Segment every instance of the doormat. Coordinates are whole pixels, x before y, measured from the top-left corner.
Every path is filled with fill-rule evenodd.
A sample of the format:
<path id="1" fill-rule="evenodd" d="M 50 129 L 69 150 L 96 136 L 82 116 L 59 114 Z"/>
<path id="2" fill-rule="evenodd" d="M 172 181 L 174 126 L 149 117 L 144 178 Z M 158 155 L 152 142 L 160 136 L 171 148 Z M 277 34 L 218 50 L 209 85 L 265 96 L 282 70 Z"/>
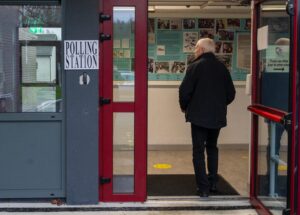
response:
<path id="1" fill-rule="evenodd" d="M 195 176 L 191 174 L 170 175 L 162 174 L 160 175 L 147 175 L 147 187 L 148 191 L 147 192 L 148 196 L 196 196 L 196 187 Z M 217 192 L 211 193 L 211 195 L 240 195 L 223 177 L 219 175 L 219 180 L 217 184 Z"/>

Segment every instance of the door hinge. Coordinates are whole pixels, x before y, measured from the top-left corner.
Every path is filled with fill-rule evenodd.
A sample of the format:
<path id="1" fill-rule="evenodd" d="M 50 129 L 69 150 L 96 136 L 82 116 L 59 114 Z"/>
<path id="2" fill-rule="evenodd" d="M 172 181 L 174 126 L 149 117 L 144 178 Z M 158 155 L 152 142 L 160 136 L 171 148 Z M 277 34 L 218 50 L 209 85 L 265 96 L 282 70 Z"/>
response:
<path id="1" fill-rule="evenodd" d="M 102 106 L 108 104 L 112 103 L 111 102 L 111 99 L 107 98 L 100 97 L 99 101 L 99 105 Z"/>
<path id="2" fill-rule="evenodd" d="M 286 5 L 286 10 L 287 14 L 291 15 L 289 16 L 294 16 L 295 12 L 294 14 L 294 4 L 289 0 Z"/>
<path id="3" fill-rule="evenodd" d="M 106 14 L 100 13 L 99 16 L 99 20 L 102 24 L 104 21 L 108 21 L 111 20 L 111 16 Z"/>
<path id="4" fill-rule="evenodd" d="M 107 40 L 111 40 L 111 35 L 109 34 L 100 33 L 100 37 L 99 38 L 100 42 L 106 41 Z"/>
<path id="5" fill-rule="evenodd" d="M 107 184 L 111 182 L 111 178 L 101 177 L 100 177 L 99 181 L 101 185 L 103 184 Z"/>

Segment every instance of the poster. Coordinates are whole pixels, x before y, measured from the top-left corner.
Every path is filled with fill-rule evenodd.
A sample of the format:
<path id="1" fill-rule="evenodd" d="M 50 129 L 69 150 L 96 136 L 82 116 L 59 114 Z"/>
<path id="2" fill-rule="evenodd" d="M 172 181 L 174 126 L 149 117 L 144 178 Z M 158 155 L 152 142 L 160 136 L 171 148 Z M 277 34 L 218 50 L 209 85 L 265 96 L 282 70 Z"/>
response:
<path id="1" fill-rule="evenodd" d="M 251 54 L 249 50 L 251 50 L 251 35 L 249 34 L 239 34 L 237 37 L 237 67 L 240 68 L 250 70 L 251 58 Z"/>
<path id="2" fill-rule="evenodd" d="M 194 50 L 194 48 L 198 40 L 198 33 L 196 32 L 184 32 L 183 35 L 183 52 L 193 52 Z"/>
<path id="3" fill-rule="evenodd" d="M 188 67 L 194 59 L 194 48 L 199 38 L 209 37 L 215 41 L 216 55 L 227 67 L 231 72 L 233 80 L 243 81 L 249 72 L 250 62 L 250 45 L 251 41 L 248 40 L 250 33 L 251 19 L 247 18 L 238 19 L 236 18 L 199 18 L 201 17 L 185 18 L 164 17 L 162 18 L 150 18 L 148 28 L 148 79 L 151 81 L 178 81 L 182 80 Z M 124 53 L 122 60 L 126 60 L 127 53 Z M 120 60 L 118 67 L 122 67 Z"/>
<path id="4" fill-rule="evenodd" d="M 161 56 L 165 55 L 165 46 L 163 45 L 157 45 L 157 55 L 159 56 Z"/>
<path id="5" fill-rule="evenodd" d="M 177 61 L 172 61 L 170 67 L 171 67 L 171 71 L 169 72 L 174 73 L 184 73 L 186 69 L 186 65 L 185 62 Z"/>
<path id="6" fill-rule="evenodd" d="M 155 62 L 155 73 L 169 73 L 169 62 Z"/>

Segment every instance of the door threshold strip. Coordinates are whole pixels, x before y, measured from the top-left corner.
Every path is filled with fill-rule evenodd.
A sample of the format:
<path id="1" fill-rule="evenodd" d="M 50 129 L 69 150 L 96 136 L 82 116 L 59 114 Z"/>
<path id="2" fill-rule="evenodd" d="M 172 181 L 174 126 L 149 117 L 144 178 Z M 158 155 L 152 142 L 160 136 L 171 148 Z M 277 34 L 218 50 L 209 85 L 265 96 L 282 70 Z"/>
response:
<path id="1" fill-rule="evenodd" d="M 59 206 L 48 203 L 11 203 L 13 202 L 5 203 L 0 203 L 0 212 L 65 212 L 69 211 L 70 212 L 83 211 L 87 212 L 100 211 L 196 211 L 217 210 L 215 211 L 226 210 L 238 210 L 253 209 L 250 203 L 248 198 L 243 197 L 239 197 L 213 196 L 208 198 L 204 200 L 196 196 L 192 197 L 193 196 L 186 197 L 180 196 L 182 197 L 149 197 L 147 201 L 143 203 L 105 203 L 101 202 L 97 205 L 63 205 Z"/>

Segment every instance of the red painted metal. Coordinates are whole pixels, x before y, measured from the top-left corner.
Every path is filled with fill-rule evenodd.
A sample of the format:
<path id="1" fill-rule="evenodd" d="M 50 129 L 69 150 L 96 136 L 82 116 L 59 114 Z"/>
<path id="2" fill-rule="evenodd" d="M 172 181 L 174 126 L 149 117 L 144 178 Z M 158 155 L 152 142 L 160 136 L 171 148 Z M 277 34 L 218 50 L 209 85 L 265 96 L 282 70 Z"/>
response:
<path id="1" fill-rule="evenodd" d="M 284 119 L 284 118 L 288 113 L 277 109 L 264 106 L 259 104 L 254 104 L 256 105 L 250 105 L 248 108 L 248 110 L 257 115 L 265 118 L 278 123 L 283 123 Z"/>
<path id="2" fill-rule="evenodd" d="M 271 211 L 270 213 L 269 211 L 263 204 L 263 203 L 256 198 L 251 198 L 250 201 L 251 203 L 259 214 L 260 215 L 272 215 Z"/>
<path id="3" fill-rule="evenodd" d="M 100 201 L 112 202 L 116 201 L 121 202 L 135 201 L 142 202 L 146 200 L 147 154 L 147 43 L 147 7 L 148 5 L 147 0 L 100 0 L 100 12 L 111 15 L 112 20 L 103 22 L 100 26 L 100 32 L 112 35 L 112 39 L 108 41 L 103 42 L 100 47 L 101 52 L 100 57 L 100 84 L 99 95 L 106 98 L 113 99 L 113 49 L 113 7 L 128 6 L 135 7 L 135 30 L 139 29 L 135 33 L 135 102 L 113 102 L 100 108 L 100 116 L 99 120 L 100 124 L 99 150 L 100 148 L 99 169 L 100 177 L 113 178 L 113 113 L 128 112 L 134 113 L 134 190 L 133 194 L 113 194 L 112 182 L 107 184 L 101 185 L 100 190 Z"/>
<path id="4" fill-rule="evenodd" d="M 299 188 L 300 182 L 300 174 L 298 169 L 297 173 L 298 173 L 297 177 L 298 181 L 296 181 L 295 173 L 295 169 L 300 167 L 300 162 L 298 157 L 298 162 L 296 165 L 296 154 L 299 155 L 300 149 L 299 144 L 300 142 L 299 130 L 297 120 L 297 105 L 298 107 L 297 100 L 300 98 L 297 98 L 297 82 L 299 77 L 298 66 L 298 51 L 299 47 L 298 40 L 299 36 L 298 34 L 299 26 L 298 28 L 299 22 L 299 7 L 298 0 L 294 0 L 294 6 L 293 27 L 293 46 L 292 55 L 293 59 L 292 70 L 292 114 L 292 146 L 291 146 L 293 153 L 291 153 L 291 168 L 289 168 L 290 174 L 292 176 L 290 182 L 290 206 L 291 210 L 290 214 L 300 214 L 300 209 L 299 205 L 300 199 L 300 192 L 299 194 L 300 186 Z M 295 187 L 298 187 L 298 192 L 295 193 Z M 298 152 L 295 150 L 298 148 Z M 298 139 L 296 138 L 298 135 Z M 295 186 L 296 184 L 297 182 L 297 186 Z M 298 120 L 299 123 L 299 117 Z"/>
<path id="5" fill-rule="evenodd" d="M 256 1 L 252 1 L 252 8 L 253 8 L 251 17 L 252 19 L 251 24 L 252 46 L 252 73 L 251 71 L 252 77 L 252 96 L 251 103 L 253 104 L 257 103 L 257 68 L 258 70 L 257 61 L 257 36 L 256 38 L 257 32 L 257 24 L 258 16 L 257 18 L 258 5 Z M 256 198 L 256 186 L 257 166 L 258 157 L 257 155 L 257 151 L 258 143 L 257 145 L 258 135 L 258 118 L 256 115 L 252 115 L 251 128 L 251 151 L 250 172 L 250 197 L 251 199 Z"/>
<path id="6" fill-rule="evenodd" d="M 253 0 L 252 3 L 252 74 L 252 105 L 248 109 L 253 112 L 252 116 L 251 131 L 251 146 L 250 191 L 250 197 L 251 203 L 260 215 L 271 215 L 270 211 L 257 199 L 257 191 L 256 193 L 257 186 L 256 179 L 257 175 L 258 145 L 258 115 L 268 118 L 276 122 L 281 122 L 283 117 L 286 113 L 281 111 L 277 112 L 279 110 L 267 110 L 265 107 L 257 106 L 260 100 L 259 95 L 260 90 L 259 77 L 259 68 L 257 52 L 257 32 L 259 16 L 259 6 L 265 0 Z M 290 176 L 290 214 L 295 214 L 295 204 L 300 206 L 300 171 L 298 171 L 298 185 L 297 200 L 295 198 L 295 161 L 296 137 L 295 129 L 296 127 L 296 105 L 297 96 L 296 98 L 297 67 L 298 27 L 298 11 L 296 9 L 293 24 L 294 33 L 293 38 L 293 48 L 292 55 L 294 64 L 292 66 L 292 74 L 293 78 L 292 89 L 292 129 L 292 153 L 290 153 L 291 161 L 289 165 Z M 298 8 L 298 1 L 294 0 L 294 8 Z M 300 214 L 300 207 L 297 206 L 297 214 Z M 298 160 L 297 166 L 300 167 L 300 160 Z M 298 147 L 298 154 L 300 154 L 300 147 Z M 298 144 L 300 141 L 300 135 L 298 134 L 299 139 Z M 295 202 L 298 200 L 298 204 Z"/>

